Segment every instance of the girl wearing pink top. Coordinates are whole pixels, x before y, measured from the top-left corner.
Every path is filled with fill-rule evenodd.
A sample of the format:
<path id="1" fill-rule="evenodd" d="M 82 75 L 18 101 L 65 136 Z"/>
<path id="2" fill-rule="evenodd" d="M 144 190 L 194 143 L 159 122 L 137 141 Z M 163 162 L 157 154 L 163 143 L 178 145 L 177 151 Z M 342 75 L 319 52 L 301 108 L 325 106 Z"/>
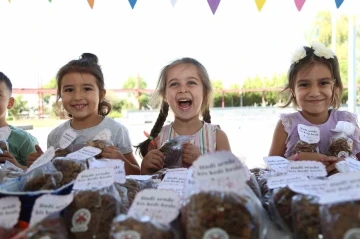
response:
<path id="1" fill-rule="evenodd" d="M 288 84 L 283 92 L 288 93 L 288 98 L 284 108 L 293 103 L 294 108 L 299 111 L 289 114 L 282 114 L 274 132 L 272 143 L 269 154 L 271 156 L 282 156 L 292 160 L 310 160 L 319 161 L 324 163 L 328 172 L 335 170 L 335 163 L 341 159 L 326 155 L 330 145 L 330 139 L 333 133 L 330 130 L 335 128 L 338 121 L 346 121 L 354 124 L 356 129 L 353 135 L 348 136 L 353 139 L 353 156 L 360 158 L 360 132 L 357 123 L 357 117 L 353 113 L 338 110 L 341 102 L 343 87 L 340 75 L 338 59 L 332 51 L 320 43 L 314 43 L 311 47 L 303 46 L 294 54 L 288 74 Z M 300 140 L 297 128 L 298 124 L 303 124 L 309 126 L 316 126 L 320 129 L 319 153 L 310 153 L 306 152 L 294 153 L 295 144 Z"/>
<path id="2" fill-rule="evenodd" d="M 207 72 L 204 66 L 199 62 L 192 58 L 183 58 L 174 61 L 162 69 L 159 79 L 155 94 L 160 101 L 161 109 L 158 117 L 152 129 L 148 138 L 137 146 L 143 159 L 141 166 L 141 174 L 147 174 L 162 169 L 164 164 L 164 155 L 159 149 L 164 141 L 179 135 L 193 135 L 194 139 L 183 146 L 182 151 L 182 160 L 185 165 L 189 166 L 201 155 L 209 152 L 223 150 L 230 151 L 230 145 L 226 133 L 217 126 L 211 124 L 209 108 L 212 102 L 212 86 Z M 173 111 L 175 118 L 173 123 L 163 126 L 168 114 L 169 108 Z"/>

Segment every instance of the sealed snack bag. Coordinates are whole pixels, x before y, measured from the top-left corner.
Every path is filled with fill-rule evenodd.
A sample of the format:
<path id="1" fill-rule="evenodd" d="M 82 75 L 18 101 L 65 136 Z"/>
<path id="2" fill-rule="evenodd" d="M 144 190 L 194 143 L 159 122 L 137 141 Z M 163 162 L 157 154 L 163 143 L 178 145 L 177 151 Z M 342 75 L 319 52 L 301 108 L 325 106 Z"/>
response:
<path id="1" fill-rule="evenodd" d="M 134 238 L 150 239 L 154 238 L 165 239 L 176 239 L 181 238 L 179 228 L 176 227 L 176 222 L 178 218 L 180 205 L 180 200 L 178 196 L 175 192 L 166 190 L 145 189 L 137 195 L 127 215 L 121 215 L 114 219 L 111 231 L 111 238 Z"/>
<path id="2" fill-rule="evenodd" d="M 243 165 L 239 159 L 230 152 L 216 152 L 209 154 L 200 156 L 198 160 L 193 163 L 193 172 L 196 188 L 186 202 L 182 209 L 181 222 L 187 239 L 208 238 L 255 239 L 264 238 L 266 230 L 263 226 L 261 219 L 265 215 L 259 200 L 250 188 L 246 183 L 251 178 L 247 168 Z"/>
<path id="3" fill-rule="evenodd" d="M 65 209 L 64 218 L 69 234 L 69 238 L 108 238 L 109 233 L 112 220 L 119 212 L 119 206 L 121 203 L 121 199 L 114 185 L 114 168 L 95 168 L 86 170 L 80 173 L 75 181 L 73 189 L 74 199 L 70 205 Z"/>
<path id="4" fill-rule="evenodd" d="M 61 217 L 59 212 L 58 212 L 51 214 L 44 219 L 28 229 L 22 232 L 21 232 L 11 239 L 41 239 L 45 238 L 56 239 L 68 239 L 68 233 L 64 222 L 62 217 Z"/>
<path id="5" fill-rule="evenodd" d="M 314 126 L 308 126 L 301 124 L 299 124 L 297 128 L 300 140 L 298 141 L 294 147 L 294 154 L 301 152 L 319 152 L 318 144 L 320 140 L 320 130 L 318 127 Z"/>
<path id="6" fill-rule="evenodd" d="M 49 162 L 28 172 L 21 177 L 20 185 L 20 190 L 25 192 L 29 192 L 44 190 L 52 190 L 56 189 L 60 187 L 60 183 L 63 177 L 62 173 L 58 171 L 57 171 L 52 162 Z"/>
<path id="7" fill-rule="evenodd" d="M 350 136 L 354 134 L 355 130 L 355 125 L 351 124 L 353 123 L 343 121 L 339 121 L 337 124 L 335 129 L 331 130 L 334 134 L 330 139 L 330 145 L 328 153 L 328 155 L 337 157 L 341 157 L 343 158 L 348 157 L 352 155 L 353 145 L 353 141 Z"/>
<path id="8" fill-rule="evenodd" d="M 319 198 L 316 196 L 297 194 L 292 199 L 292 216 L 293 234 L 296 239 L 305 239 L 318 238 L 322 235 L 321 231 L 320 218 L 320 209 Z"/>
<path id="9" fill-rule="evenodd" d="M 80 172 L 84 171 L 86 168 L 86 161 L 67 159 L 69 158 L 62 158 L 58 157 L 54 159 L 53 158 L 52 162 L 57 171 L 61 172 L 63 176 L 61 181 L 59 183 L 60 187 L 68 184 L 75 180 Z"/>
<path id="10" fill-rule="evenodd" d="M 360 212 L 360 200 L 352 201 L 327 204 L 321 206 L 320 213 L 321 221 L 320 219 L 323 236 L 324 239 L 337 239 L 341 238 L 348 239 L 354 239 L 359 238 L 360 234 L 359 227 L 360 229 L 360 222 L 359 218 Z"/>
<path id="11" fill-rule="evenodd" d="M 120 215 L 115 218 L 112 224 L 111 231 L 111 239 L 126 238 L 131 238 L 152 239 L 156 238 L 161 239 L 174 239 L 175 236 L 170 227 L 160 224 L 153 220 L 149 217 L 145 216 L 139 218 L 135 218 L 130 216 L 124 215 Z"/>
<path id="12" fill-rule="evenodd" d="M 182 159 L 181 161 L 182 155 L 182 146 L 187 142 L 188 142 L 194 138 L 194 136 L 184 135 L 186 136 L 178 136 L 170 140 L 164 142 L 162 146 L 161 146 L 159 150 L 165 155 L 164 162 L 163 168 L 180 167 L 182 164 Z"/>
<path id="13" fill-rule="evenodd" d="M 6 161 L 5 164 L 2 165 L 2 169 L 4 170 L 6 174 L 5 177 L 5 181 L 13 179 L 21 176 L 25 173 L 23 169 L 19 168 L 10 162 L 8 161 Z"/>

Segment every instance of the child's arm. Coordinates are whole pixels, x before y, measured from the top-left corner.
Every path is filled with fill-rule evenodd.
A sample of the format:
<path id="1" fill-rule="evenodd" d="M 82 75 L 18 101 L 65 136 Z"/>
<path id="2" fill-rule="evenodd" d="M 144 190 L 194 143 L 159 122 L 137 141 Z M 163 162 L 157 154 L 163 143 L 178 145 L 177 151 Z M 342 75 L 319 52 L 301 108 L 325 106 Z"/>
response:
<path id="1" fill-rule="evenodd" d="M 222 130 L 218 128 L 216 131 L 216 151 L 231 151 L 231 149 L 229 141 L 227 136 L 225 132 Z"/>
<path id="2" fill-rule="evenodd" d="M 287 134 L 285 130 L 281 120 L 279 120 L 275 128 L 273 136 L 272 143 L 270 149 L 269 156 L 284 156 L 286 151 L 286 144 Z"/>
<path id="3" fill-rule="evenodd" d="M 124 164 L 126 175 L 136 175 L 140 174 L 140 168 L 132 152 L 124 154 L 122 154 L 120 150 L 117 147 L 113 146 L 108 146 L 101 152 L 102 157 L 110 159 L 119 159 L 123 161 L 125 163 Z"/>

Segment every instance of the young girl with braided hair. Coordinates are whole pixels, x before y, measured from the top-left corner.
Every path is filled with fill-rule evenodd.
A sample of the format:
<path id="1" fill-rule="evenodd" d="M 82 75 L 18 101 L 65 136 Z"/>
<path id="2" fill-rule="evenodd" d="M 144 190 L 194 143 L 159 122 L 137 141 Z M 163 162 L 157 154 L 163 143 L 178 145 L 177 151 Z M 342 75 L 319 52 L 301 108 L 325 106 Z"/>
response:
<path id="1" fill-rule="evenodd" d="M 159 115 L 147 139 L 136 147 L 143 159 L 141 167 L 141 174 L 149 174 L 154 171 L 162 169 L 164 164 L 164 155 L 159 149 L 165 141 L 172 139 L 177 136 L 184 135 L 193 135 L 194 139 L 183 145 L 182 152 L 182 160 L 185 167 L 189 167 L 200 155 L 215 151 L 225 150 L 230 152 L 230 146 L 226 133 L 222 131 L 218 125 L 211 124 L 211 119 L 209 109 L 212 102 L 212 86 L 207 72 L 204 66 L 199 62 L 192 58 L 182 58 L 174 61 L 162 69 L 154 95 L 156 99 L 161 99 L 161 107 Z M 168 113 L 170 107 L 174 114 L 174 121 L 169 124 L 164 126 Z M 202 114 L 202 119 L 199 118 Z"/>

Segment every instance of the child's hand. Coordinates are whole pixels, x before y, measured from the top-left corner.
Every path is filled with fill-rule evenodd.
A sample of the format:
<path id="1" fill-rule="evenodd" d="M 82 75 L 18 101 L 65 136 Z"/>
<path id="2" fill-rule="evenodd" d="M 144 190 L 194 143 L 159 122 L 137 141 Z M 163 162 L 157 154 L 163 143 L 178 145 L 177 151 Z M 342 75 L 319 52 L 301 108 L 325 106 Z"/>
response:
<path id="1" fill-rule="evenodd" d="M 187 143 L 183 145 L 182 152 L 182 158 L 183 162 L 188 163 L 186 164 L 192 165 L 193 162 L 200 156 L 201 156 L 201 152 L 200 151 L 197 147 L 190 143 Z"/>
<path id="2" fill-rule="evenodd" d="M 27 158 L 26 163 L 27 161 L 27 166 L 30 167 L 33 163 L 35 161 L 43 154 L 43 152 L 39 145 L 35 145 L 36 152 L 33 152 L 28 155 Z"/>
<path id="3" fill-rule="evenodd" d="M 113 159 L 119 159 L 124 160 L 125 158 L 118 148 L 114 146 L 109 146 L 102 150 L 101 156 L 104 158 Z"/>
<path id="4" fill-rule="evenodd" d="M 153 149 L 148 152 L 143 159 L 141 165 L 141 174 L 150 174 L 155 171 L 157 171 L 163 168 L 164 163 L 163 160 L 165 156 L 164 155 L 159 149 Z"/>
<path id="5" fill-rule="evenodd" d="M 1 163 L 5 163 L 7 161 L 11 162 L 13 164 L 19 168 L 23 169 L 24 170 L 28 168 L 26 166 L 22 166 L 22 165 L 18 163 L 14 156 L 7 151 L 3 151 L 5 152 L 1 155 L 0 156 L 0 161 Z"/>

